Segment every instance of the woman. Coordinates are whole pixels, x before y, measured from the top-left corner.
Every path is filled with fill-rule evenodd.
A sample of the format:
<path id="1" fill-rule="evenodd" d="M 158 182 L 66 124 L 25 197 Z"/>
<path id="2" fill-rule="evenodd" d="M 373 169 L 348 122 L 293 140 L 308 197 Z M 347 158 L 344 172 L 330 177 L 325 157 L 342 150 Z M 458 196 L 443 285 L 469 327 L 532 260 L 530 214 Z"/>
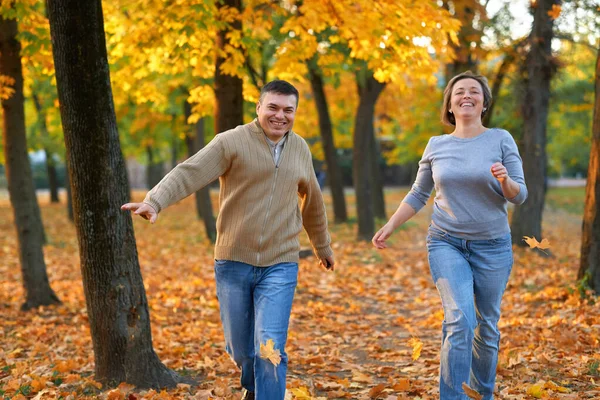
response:
<path id="1" fill-rule="evenodd" d="M 507 215 L 507 202 L 522 204 L 527 197 L 521 161 L 515 141 L 506 130 L 483 127 L 482 118 L 493 100 L 486 78 L 468 71 L 452 78 L 445 89 L 442 110 L 442 122 L 455 128 L 451 134 L 432 137 L 424 151 L 414 185 L 389 221 L 374 236 L 372 242 L 379 249 L 386 248 L 386 241 L 396 229 L 422 209 L 435 187 L 434 209 L 426 240 L 430 270 L 443 304 L 444 314 L 440 363 L 440 399 L 445 400 L 468 398 L 461 387 L 464 382 L 487 399 L 493 399 L 500 335 L 497 326 L 500 315 L 501 300 L 513 265 L 511 238 Z"/>

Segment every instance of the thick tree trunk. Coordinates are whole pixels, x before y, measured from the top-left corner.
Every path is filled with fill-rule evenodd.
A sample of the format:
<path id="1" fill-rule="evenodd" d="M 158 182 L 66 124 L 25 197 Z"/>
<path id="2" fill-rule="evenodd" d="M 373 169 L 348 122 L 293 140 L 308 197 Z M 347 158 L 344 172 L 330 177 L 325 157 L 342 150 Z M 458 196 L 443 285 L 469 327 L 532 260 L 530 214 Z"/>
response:
<path id="1" fill-rule="evenodd" d="M 48 148 L 44 148 L 46 159 L 46 168 L 48 181 L 50 192 L 50 199 L 51 203 L 59 203 L 58 190 L 58 182 L 57 178 L 56 165 L 51 152 Z M 36 93 L 32 93 L 32 98 L 37 114 L 41 137 L 45 139 L 49 138 L 48 128 L 47 128 L 45 112 Z"/>
<path id="2" fill-rule="evenodd" d="M 226 59 L 219 53 L 216 58 L 214 88 L 216 100 L 215 109 L 215 131 L 217 134 L 243 124 L 243 83 L 241 78 L 225 74 L 221 71 L 221 67 Z M 226 35 L 233 30 L 241 30 L 241 21 L 237 20 L 228 28 L 221 30 L 217 33 L 216 42 L 218 52 L 225 52 L 226 47 L 230 45 L 230 41 Z M 241 12 L 241 0 L 224 0 L 218 3 L 218 8 L 233 7 Z"/>
<path id="3" fill-rule="evenodd" d="M 343 185 L 341 168 L 339 166 L 337 154 L 333 138 L 332 122 L 331 121 L 322 78 L 318 72 L 309 66 L 311 86 L 317 109 L 319 118 L 319 125 L 323 149 L 324 151 L 329 185 L 331 190 L 335 222 L 342 223 L 347 221 L 347 212 Z"/>
<path id="4" fill-rule="evenodd" d="M 355 190 L 358 225 L 358 240 L 370 241 L 374 233 L 374 216 L 373 197 L 374 183 L 372 179 L 370 148 L 372 139 L 374 135 L 374 113 L 377 100 L 385 85 L 375 80 L 371 73 L 364 80 L 357 76 L 357 82 L 360 100 L 355 119 L 353 141 L 353 182 Z"/>
<path id="5" fill-rule="evenodd" d="M 545 196 L 545 185 L 547 165 L 546 146 L 546 131 L 550 93 L 550 83 L 554 67 L 552 62 L 551 45 L 554 21 L 548 14 L 554 4 L 559 4 L 560 0 L 538 0 L 535 7 L 534 18 L 530 40 L 530 51 L 526 59 L 527 67 L 527 74 L 522 109 L 524 123 L 523 152 L 523 161 L 524 173 L 529 195 L 527 201 L 522 205 L 516 207 L 513 214 L 511 226 L 513 243 L 524 246 L 527 244 L 522 240 L 523 236 L 532 236 L 540 240 L 542 235 L 542 218 Z"/>
<path id="6" fill-rule="evenodd" d="M 216 230 L 216 221 L 214 216 L 210 194 L 209 185 L 195 192 L 195 201 L 197 214 L 198 218 L 203 220 L 206 234 L 210 241 L 214 243 L 217 235 Z M 186 135 L 186 144 L 188 157 L 191 157 L 205 146 L 205 122 L 203 117 L 195 124 L 193 135 Z M 184 115 L 187 121 L 189 116 L 191 115 L 191 108 L 189 103 L 185 102 L 184 107 Z"/>
<path id="7" fill-rule="evenodd" d="M 59 101 L 73 193 L 73 201 L 84 289 L 95 357 L 95 379 L 110 387 L 124 381 L 142 388 L 174 387 L 180 378 L 162 364 L 153 350 L 147 299 L 138 260 L 131 215 L 120 210 L 120 206 L 128 200 L 128 184 L 124 159 L 121 152 L 109 76 L 102 11 L 100 0 L 48 0 L 48 7 Z"/>
<path id="8" fill-rule="evenodd" d="M 74 222 L 73 202 L 72 199 L 72 190 L 70 178 L 69 165 L 67 157 L 65 157 L 66 172 L 65 179 L 65 184 L 67 192 L 67 211 L 68 217 L 71 222 Z"/>
<path id="9" fill-rule="evenodd" d="M 600 51 L 599 49 L 596 66 L 595 91 L 595 104 L 593 120 L 592 137 L 592 141 L 588 171 L 584 213 L 583 218 L 582 239 L 580 265 L 578 279 L 586 279 L 588 285 L 598 294 L 600 294 Z"/>
<path id="10" fill-rule="evenodd" d="M 0 75 L 8 77 L 14 80 L 14 94 L 8 99 L 2 99 L 4 147 L 9 196 L 13 211 L 18 240 L 19 255 L 26 299 L 21 309 L 25 310 L 44 305 L 60 303 L 59 299 L 51 288 L 48 279 L 43 252 L 44 234 L 39 207 L 37 202 L 27 150 L 23 89 L 23 78 L 20 52 L 21 48 L 20 43 L 17 39 L 17 21 L 13 19 L 5 19 L 0 17 Z"/>

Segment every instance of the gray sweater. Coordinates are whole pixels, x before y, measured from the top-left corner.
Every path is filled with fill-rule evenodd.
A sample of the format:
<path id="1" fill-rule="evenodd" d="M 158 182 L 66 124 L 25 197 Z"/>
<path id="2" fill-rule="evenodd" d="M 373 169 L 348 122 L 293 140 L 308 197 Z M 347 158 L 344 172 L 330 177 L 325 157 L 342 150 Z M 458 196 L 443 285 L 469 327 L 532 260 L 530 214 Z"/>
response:
<path id="1" fill-rule="evenodd" d="M 507 131 L 492 127 L 476 137 L 463 139 L 450 135 L 435 136 L 430 139 L 421 159 L 416 179 L 410 191 L 403 200 L 417 212 L 426 204 L 434 187 L 436 192 L 432 218 L 433 224 L 453 236 L 470 240 L 478 240 L 498 238 L 510 232 L 507 215 L 507 202 L 521 204 L 527 199 L 527 189 L 525 185 L 522 163 L 515 141 Z M 506 167 L 508 174 L 520 187 L 520 191 L 514 198 L 506 199 L 502 192 L 500 184 L 490 171 L 491 165 L 499 161 Z"/>

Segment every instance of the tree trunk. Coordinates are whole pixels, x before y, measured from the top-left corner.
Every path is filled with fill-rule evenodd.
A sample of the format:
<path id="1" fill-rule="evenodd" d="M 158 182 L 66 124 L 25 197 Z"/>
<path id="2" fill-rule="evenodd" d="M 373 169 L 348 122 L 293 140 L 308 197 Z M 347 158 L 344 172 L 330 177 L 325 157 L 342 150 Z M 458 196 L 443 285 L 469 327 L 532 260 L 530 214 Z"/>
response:
<path id="1" fill-rule="evenodd" d="M 22 64 L 20 54 L 21 46 L 17 38 L 18 29 L 16 20 L 0 18 L 0 75 L 8 77 L 14 80 L 14 92 L 9 99 L 2 99 L 5 164 L 9 195 L 13 211 L 14 219 L 17 232 L 20 262 L 26 299 L 21 308 L 25 310 L 44 305 L 61 303 L 49 284 L 43 252 L 44 232 L 38 203 L 35 192 L 30 164 L 27 151 L 26 131 L 24 107 Z"/>
<path id="2" fill-rule="evenodd" d="M 379 164 L 380 154 L 380 149 L 377 143 L 374 131 L 374 128 L 371 136 L 370 134 L 369 147 L 369 157 L 371 177 L 371 181 L 373 184 L 372 198 L 374 210 L 374 217 L 384 220 L 387 219 L 386 215 L 382 172 Z"/>
<path id="3" fill-rule="evenodd" d="M 353 141 L 353 182 L 355 190 L 358 225 L 358 240 L 370 241 L 374 233 L 374 218 L 373 195 L 374 185 L 372 180 L 370 148 L 374 135 L 374 113 L 377 100 L 385 85 L 385 84 L 377 82 L 371 73 L 365 78 L 356 77 L 360 100 L 355 119 Z"/>
<path id="4" fill-rule="evenodd" d="M 211 202 L 209 186 L 207 186 L 195 192 L 195 199 L 197 214 L 198 218 L 204 221 L 206 235 L 213 244 L 216 240 L 216 223 Z M 191 157 L 205 146 L 205 122 L 203 117 L 196 124 L 194 130 L 196 131 L 191 135 L 186 135 L 186 142 L 188 157 Z M 186 101 L 184 105 L 184 114 L 186 122 L 191 114 L 191 105 Z"/>
<path id="5" fill-rule="evenodd" d="M 120 206 L 128 200 L 128 183 L 125 164 L 120 147 L 110 81 L 101 4 L 101 0 L 48 0 L 48 8 L 59 101 L 73 193 L 73 202 L 83 283 L 95 357 L 95 379 L 109 387 L 125 382 L 144 388 L 174 387 L 180 379 L 175 373 L 164 366 L 153 350 L 147 299 L 138 260 L 131 215 L 120 210 Z"/>
<path id="6" fill-rule="evenodd" d="M 71 222 L 74 222 L 73 204 L 72 197 L 72 190 L 70 178 L 69 165 L 67 157 L 65 157 L 66 174 L 65 175 L 65 183 L 67 191 L 67 211 L 68 217 Z"/>
<path id="7" fill-rule="evenodd" d="M 578 279 L 586 279 L 587 284 L 598 294 L 600 294 L 600 51 L 599 49 L 596 66 L 595 91 L 595 104 L 593 120 L 592 137 L 592 141 L 588 171 L 584 213 L 583 218 L 582 239 L 580 265 Z"/>
<path id="8" fill-rule="evenodd" d="M 499 96 L 503 81 L 510 66 L 515 60 L 514 55 L 510 54 L 506 54 L 499 68 L 495 78 L 491 89 L 492 97 L 496 101 L 492 101 L 483 119 L 483 125 L 487 127 L 491 127 L 492 117 L 496 102 Z"/>
<path id="9" fill-rule="evenodd" d="M 50 199 L 51 203 L 59 203 L 58 190 L 58 184 L 55 161 L 51 152 L 46 146 L 44 150 L 46 158 L 46 165 L 47 175 L 50 192 Z M 38 97 L 36 93 L 32 93 L 32 98 L 37 114 L 41 137 L 47 140 L 49 137 L 46 121 L 45 114 Z"/>
<path id="10" fill-rule="evenodd" d="M 311 86 L 317 109 L 319 118 L 319 125 L 323 149 L 324 151 L 329 185 L 331 190 L 335 222 L 338 223 L 343 223 L 347 221 L 347 212 L 341 170 L 339 166 L 337 154 L 333 138 L 332 122 L 331 121 L 322 78 L 320 74 L 313 68 L 309 66 Z"/>
<path id="11" fill-rule="evenodd" d="M 233 30 L 241 30 L 242 25 L 240 20 L 236 20 L 228 28 L 221 30 L 217 33 L 216 42 L 218 53 L 216 59 L 214 84 L 214 88 L 216 100 L 215 109 L 215 131 L 217 134 L 234 128 L 239 125 L 243 125 L 243 83 L 241 78 L 234 76 L 225 74 L 221 71 L 221 67 L 226 59 L 223 54 L 227 46 L 230 46 L 230 39 L 226 36 Z M 241 0 L 224 0 L 218 3 L 218 8 L 233 7 L 241 12 Z"/>
<path id="12" fill-rule="evenodd" d="M 511 227 L 513 243 L 524 246 L 527 244 L 522 240 L 523 236 L 532 236 L 540 240 L 542 236 L 542 215 L 544 206 L 547 163 L 546 148 L 546 131 L 550 93 L 550 83 L 554 67 L 552 62 L 551 45 L 554 21 L 548 14 L 554 4 L 559 4 L 561 0 L 538 0 L 535 9 L 532 30 L 530 37 L 530 51 L 526 59 L 527 67 L 527 74 L 522 109 L 524 123 L 523 146 L 523 160 L 524 174 L 529 193 L 527 201 L 522 205 L 516 207 L 513 214 Z"/>
<path id="13" fill-rule="evenodd" d="M 148 190 L 152 188 L 159 183 L 163 176 L 163 166 L 162 162 L 154 162 L 154 152 L 153 148 L 149 145 L 146 146 L 147 161 L 146 178 Z"/>

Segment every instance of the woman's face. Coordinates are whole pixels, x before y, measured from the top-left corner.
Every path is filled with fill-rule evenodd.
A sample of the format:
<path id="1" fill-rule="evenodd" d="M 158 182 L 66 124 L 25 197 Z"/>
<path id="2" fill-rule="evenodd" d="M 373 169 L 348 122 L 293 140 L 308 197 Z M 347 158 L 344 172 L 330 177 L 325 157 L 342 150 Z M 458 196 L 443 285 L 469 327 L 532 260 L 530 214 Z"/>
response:
<path id="1" fill-rule="evenodd" d="M 450 110 L 454 115 L 456 120 L 464 120 L 476 118 L 481 119 L 484 105 L 484 97 L 482 88 L 479 82 L 474 79 L 468 78 L 460 80 L 453 85 L 450 103 Z"/>

